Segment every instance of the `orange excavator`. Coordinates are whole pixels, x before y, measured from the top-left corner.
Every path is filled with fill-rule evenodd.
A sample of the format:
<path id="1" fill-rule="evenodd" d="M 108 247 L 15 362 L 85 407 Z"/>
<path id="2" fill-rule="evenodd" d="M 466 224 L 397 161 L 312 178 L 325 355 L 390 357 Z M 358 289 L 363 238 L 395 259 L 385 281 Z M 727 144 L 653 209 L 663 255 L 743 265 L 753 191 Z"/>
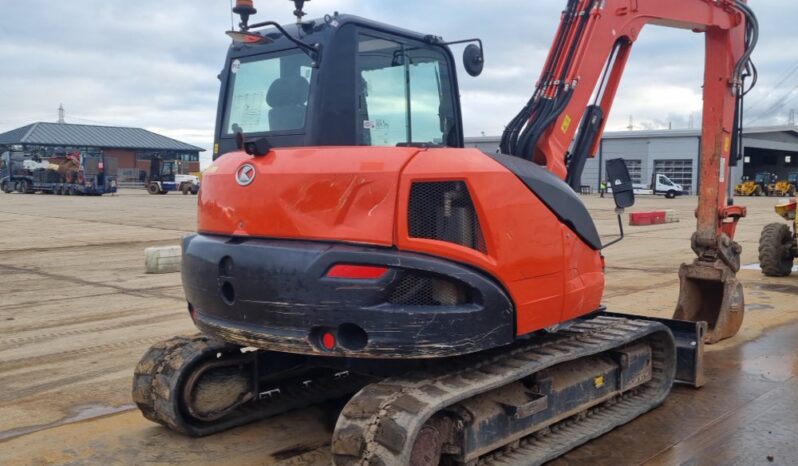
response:
<path id="1" fill-rule="evenodd" d="M 744 80 L 757 74 L 750 60 L 759 33 L 756 17 L 744 1 L 734 0 L 568 0 L 547 61 L 529 101 L 507 126 L 497 155 L 465 148 L 456 67 L 449 45 L 468 43 L 463 56 L 466 71 L 476 77 L 485 64 L 479 39 L 453 42 L 353 16 L 335 14 L 307 21 L 302 0 L 294 0 L 297 24 L 248 23 L 255 10 L 251 0 L 238 0 L 233 10 L 241 16 L 221 79 L 213 164 L 205 173 L 199 196 L 198 233 L 183 239 L 182 275 L 189 316 L 202 333 L 153 345 L 135 369 L 133 399 L 147 418 L 190 436 L 203 436 L 300 407 L 344 403 L 330 446 L 335 465 L 541 464 L 658 406 L 676 382 L 701 386 L 703 344 L 735 335 L 743 320 L 743 290 L 736 278 L 741 248 L 734 240 L 735 226 L 746 210 L 729 202 L 729 169 L 739 158 Z M 601 303 L 605 283 L 604 242 L 575 190 L 587 158 L 594 156 L 634 41 L 648 23 L 704 33 L 706 44 L 700 197 L 692 246 L 697 258 L 680 269 L 681 291 L 674 320 L 610 313 Z M 606 164 L 618 210 L 633 205 L 632 183 L 622 159 Z"/>

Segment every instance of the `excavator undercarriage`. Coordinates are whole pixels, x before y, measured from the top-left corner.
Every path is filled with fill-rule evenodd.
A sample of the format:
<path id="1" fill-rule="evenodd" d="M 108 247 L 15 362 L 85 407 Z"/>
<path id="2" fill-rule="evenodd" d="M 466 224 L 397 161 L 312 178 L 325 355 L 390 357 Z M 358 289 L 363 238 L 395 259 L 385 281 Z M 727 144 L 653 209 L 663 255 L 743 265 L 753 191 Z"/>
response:
<path id="1" fill-rule="evenodd" d="M 345 366 L 339 360 L 321 357 L 307 357 L 243 348 L 204 336 L 178 337 L 152 347 L 137 365 L 134 380 L 134 400 L 147 418 L 190 436 L 204 436 L 303 407 L 318 405 L 336 413 L 345 404 L 333 435 L 332 452 L 338 465 L 363 464 L 501 464 L 509 458 L 517 460 L 514 464 L 541 464 L 656 407 L 667 395 L 674 381 L 695 386 L 703 384 L 702 354 L 705 325 L 689 322 L 649 319 L 604 313 L 578 320 L 557 332 L 539 334 L 502 349 L 432 362 L 373 361 Z"/>

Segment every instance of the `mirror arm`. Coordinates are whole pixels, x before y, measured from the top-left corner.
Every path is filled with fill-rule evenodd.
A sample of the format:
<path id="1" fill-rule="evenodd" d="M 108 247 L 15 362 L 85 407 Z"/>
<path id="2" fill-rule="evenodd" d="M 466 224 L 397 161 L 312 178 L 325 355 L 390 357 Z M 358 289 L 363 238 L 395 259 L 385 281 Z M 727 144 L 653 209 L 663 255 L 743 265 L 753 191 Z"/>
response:
<path id="1" fill-rule="evenodd" d="M 280 32 L 288 39 L 300 48 L 311 55 L 311 59 L 317 60 L 320 53 L 320 47 L 308 44 L 295 38 L 279 24 L 273 21 L 264 21 L 266 22 L 257 23 L 247 27 L 246 31 L 252 31 L 253 29 L 260 28 L 267 26 L 271 26 L 276 28 Z"/>
<path id="2" fill-rule="evenodd" d="M 613 245 L 618 243 L 624 239 L 624 233 L 622 216 L 624 212 L 624 209 L 618 207 L 615 211 L 617 216 L 620 233 L 619 237 L 602 246 L 601 251 Z"/>
<path id="3" fill-rule="evenodd" d="M 455 45 L 459 44 L 477 42 L 481 50 L 484 50 L 483 43 L 481 39 L 479 38 L 473 38 L 471 39 L 467 39 L 455 41 L 447 42 L 437 42 L 438 44 L 443 45 L 449 46 L 450 45 Z"/>
<path id="4" fill-rule="evenodd" d="M 484 57 L 484 48 L 482 40 L 479 38 L 466 39 L 448 42 L 444 42 L 440 40 L 440 38 L 433 36 L 427 36 L 427 41 L 439 45 L 447 46 L 467 43 L 471 43 L 476 42 L 478 45 Z"/>

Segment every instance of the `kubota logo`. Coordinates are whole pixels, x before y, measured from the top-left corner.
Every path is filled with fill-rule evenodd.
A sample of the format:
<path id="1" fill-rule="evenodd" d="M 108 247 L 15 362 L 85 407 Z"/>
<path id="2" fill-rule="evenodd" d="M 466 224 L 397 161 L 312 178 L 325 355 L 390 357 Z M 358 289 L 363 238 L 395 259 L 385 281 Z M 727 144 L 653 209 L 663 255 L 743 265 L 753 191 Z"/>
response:
<path id="1" fill-rule="evenodd" d="M 256 175 L 256 171 L 254 167 L 249 164 L 245 164 L 238 169 L 236 173 L 236 180 L 238 184 L 242 186 L 246 186 L 250 184 L 254 181 Z"/>

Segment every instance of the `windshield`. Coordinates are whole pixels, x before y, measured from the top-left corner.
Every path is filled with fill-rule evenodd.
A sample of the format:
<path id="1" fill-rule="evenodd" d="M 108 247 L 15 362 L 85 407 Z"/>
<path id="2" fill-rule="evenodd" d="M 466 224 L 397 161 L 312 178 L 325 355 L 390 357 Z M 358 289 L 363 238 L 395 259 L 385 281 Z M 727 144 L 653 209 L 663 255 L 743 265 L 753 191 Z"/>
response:
<path id="1" fill-rule="evenodd" d="M 360 85 L 358 110 L 361 132 L 360 143 L 365 145 L 382 146 L 394 146 L 399 144 L 422 143 L 449 145 L 449 139 L 456 130 L 453 99 L 446 56 L 439 48 L 423 45 L 413 45 L 386 38 L 363 34 L 359 38 L 359 50 L 358 68 Z"/>
<path id="2" fill-rule="evenodd" d="M 660 175 L 660 181 L 663 185 L 670 186 L 674 186 L 673 182 L 670 179 L 663 175 Z"/>
<path id="3" fill-rule="evenodd" d="M 768 182 L 770 177 L 769 174 L 764 173 L 760 173 L 756 175 L 755 180 L 755 181 L 760 182 Z"/>
<path id="4" fill-rule="evenodd" d="M 296 49 L 276 55 L 250 57 L 233 60 L 230 66 L 225 124 L 225 134 L 232 135 L 239 131 L 247 134 L 283 131 L 302 130 L 305 125 L 312 70 L 312 60 L 303 52 Z"/>
<path id="5" fill-rule="evenodd" d="M 162 163 L 161 171 L 161 175 L 164 176 L 170 176 L 175 174 L 175 165 L 173 161 L 166 161 Z"/>

